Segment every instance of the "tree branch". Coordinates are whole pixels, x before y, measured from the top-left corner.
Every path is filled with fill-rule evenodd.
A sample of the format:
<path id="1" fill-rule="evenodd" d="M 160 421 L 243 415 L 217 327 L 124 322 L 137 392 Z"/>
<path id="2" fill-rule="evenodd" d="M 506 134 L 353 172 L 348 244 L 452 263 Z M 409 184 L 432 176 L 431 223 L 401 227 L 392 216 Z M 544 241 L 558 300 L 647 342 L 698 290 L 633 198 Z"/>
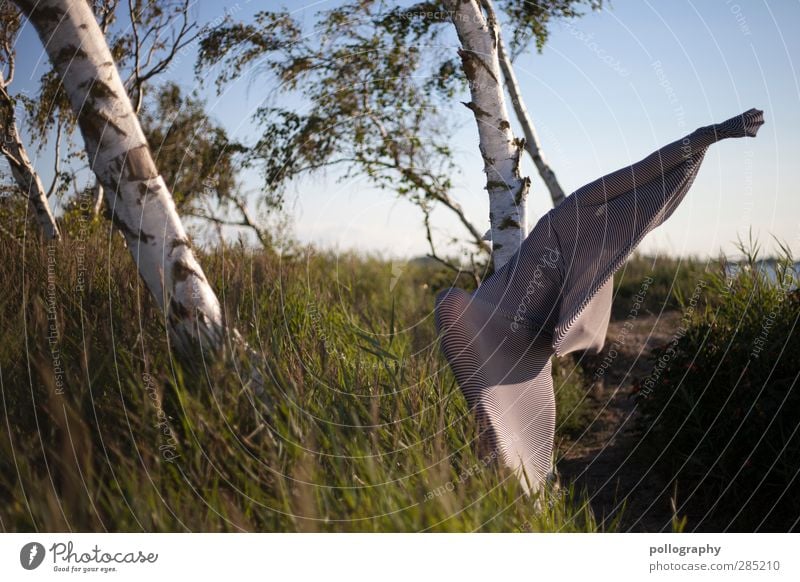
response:
<path id="1" fill-rule="evenodd" d="M 480 284 L 480 278 L 474 270 L 467 270 L 455 265 L 439 256 L 435 248 L 430 221 L 430 209 L 421 204 L 424 216 L 424 224 L 426 231 L 426 235 L 431 251 L 427 256 L 435 260 L 444 266 L 454 271 L 459 274 L 465 274 L 470 275 L 475 282 L 476 286 Z"/>
<path id="2" fill-rule="evenodd" d="M 61 162 L 60 157 L 61 141 L 63 125 L 63 120 L 59 117 L 57 125 L 55 142 L 54 163 L 54 175 L 51 184 L 46 193 L 46 198 L 50 198 L 55 191 L 58 181 L 60 173 L 60 166 Z"/>

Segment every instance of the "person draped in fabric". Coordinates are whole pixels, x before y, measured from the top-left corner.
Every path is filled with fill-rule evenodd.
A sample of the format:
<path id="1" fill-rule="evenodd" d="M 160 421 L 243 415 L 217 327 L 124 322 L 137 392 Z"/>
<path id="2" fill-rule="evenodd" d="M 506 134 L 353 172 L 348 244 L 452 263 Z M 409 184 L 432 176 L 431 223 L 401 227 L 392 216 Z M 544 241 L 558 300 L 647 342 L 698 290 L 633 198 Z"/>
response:
<path id="1" fill-rule="evenodd" d="M 550 358 L 581 350 L 599 354 L 604 344 L 611 308 L 613 275 L 647 234 L 668 219 L 684 198 L 696 176 L 710 145 L 725 138 L 755 137 L 764 120 L 761 110 L 751 109 L 724 122 L 703 127 L 667 145 L 638 162 L 600 178 L 576 190 L 540 219 L 513 257 L 470 294 L 456 287 L 443 291 L 436 297 L 435 319 L 442 350 L 471 409 L 476 413 L 482 437 L 505 464 L 517 474 L 526 493 L 534 493 L 552 476 L 552 453 L 555 424 L 555 406 Z"/>

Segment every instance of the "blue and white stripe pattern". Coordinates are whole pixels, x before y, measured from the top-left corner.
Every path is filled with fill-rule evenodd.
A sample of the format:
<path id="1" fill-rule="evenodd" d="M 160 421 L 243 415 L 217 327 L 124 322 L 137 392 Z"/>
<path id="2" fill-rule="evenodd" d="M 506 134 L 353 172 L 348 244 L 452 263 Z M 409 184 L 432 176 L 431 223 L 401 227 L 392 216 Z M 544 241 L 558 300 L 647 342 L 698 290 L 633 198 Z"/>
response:
<path id="1" fill-rule="evenodd" d="M 684 198 L 696 176 L 708 147 L 723 138 L 755 136 L 763 122 L 763 111 L 751 109 L 724 122 L 702 127 L 641 160 L 580 188 L 540 219 L 513 258 L 489 277 L 471 294 L 453 287 L 437 295 L 435 314 L 441 347 L 472 410 L 476 413 L 482 434 L 508 467 L 517 473 L 526 492 L 537 491 L 550 472 L 555 423 L 555 407 L 550 357 L 578 350 L 601 351 L 610 317 L 613 275 L 648 233 L 667 219 Z"/>

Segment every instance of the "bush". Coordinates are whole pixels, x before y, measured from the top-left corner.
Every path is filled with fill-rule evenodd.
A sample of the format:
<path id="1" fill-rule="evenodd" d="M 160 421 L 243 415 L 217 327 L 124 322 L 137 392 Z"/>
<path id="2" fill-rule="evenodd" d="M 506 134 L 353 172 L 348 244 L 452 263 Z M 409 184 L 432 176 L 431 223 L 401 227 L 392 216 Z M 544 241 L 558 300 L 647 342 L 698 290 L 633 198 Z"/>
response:
<path id="1" fill-rule="evenodd" d="M 697 287 L 703 300 L 684 302 L 685 316 L 672 341 L 654 354 L 654 369 L 639 393 L 646 436 L 642 450 L 649 461 L 654 463 L 670 483 L 677 481 L 679 496 L 683 497 L 679 511 L 688 511 L 699 529 L 754 531 L 796 531 L 800 516 L 800 388 L 797 381 L 800 370 L 800 350 L 798 278 L 787 250 L 771 272 L 763 268 L 755 250 L 749 253 L 743 267 L 714 270 Z"/>

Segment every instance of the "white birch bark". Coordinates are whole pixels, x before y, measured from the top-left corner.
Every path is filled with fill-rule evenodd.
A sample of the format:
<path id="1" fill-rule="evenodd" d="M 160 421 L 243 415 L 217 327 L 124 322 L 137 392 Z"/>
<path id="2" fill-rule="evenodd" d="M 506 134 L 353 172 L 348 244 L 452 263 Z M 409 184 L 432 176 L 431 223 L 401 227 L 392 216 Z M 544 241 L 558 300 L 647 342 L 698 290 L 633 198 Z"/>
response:
<path id="1" fill-rule="evenodd" d="M 103 187 L 97 179 L 92 189 L 93 205 L 93 216 L 98 217 L 101 211 L 104 197 L 104 191 Z"/>
<path id="2" fill-rule="evenodd" d="M 186 350 L 197 341 L 202 348 L 220 349 L 223 343 L 223 321 L 220 305 L 190 247 L 189 239 L 178 215 L 170 192 L 156 168 L 149 148 L 102 33 L 87 0 L 15 0 L 34 27 L 64 85 L 84 139 L 91 167 L 105 190 L 114 225 L 122 232 L 144 282 L 165 313 L 173 341 L 179 349 Z"/>
<path id="3" fill-rule="evenodd" d="M 498 56 L 498 37 L 495 23 L 487 21 L 477 0 L 447 0 L 447 6 L 462 46 L 459 53 L 471 93 L 471 102 L 466 104 L 473 112 L 478 126 L 479 146 L 484 162 L 484 170 L 487 176 L 486 188 L 489 194 L 492 255 L 495 269 L 501 268 L 514 254 L 527 235 L 526 212 L 530 178 L 520 176 L 519 167 L 523 141 L 514 138 L 509 121 L 506 105 Z"/>
<path id="4" fill-rule="evenodd" d="M 565 194 L 552 170 L 543 155 L 537 133 L 522 96 L 512 63 L 504 44 L 497 21 L 492 0 L 481 0 L 486 10 L 489 21 L 494 22 L 497 28 L 498 56 L 500 66 L 516 117 L 522 128 L 525 138 L 525 149 L 530 156 L 549 191 L 554 207 L 559 204 L 565 199 Z"/>
<path id="5" fill-rule="evenodd" d="M 19 134 L 13 100 L 7 91 L 5 80 L 0 72 L 0 141 L 0 150 L 9 164 L 12 176 L 22 192 L 27 198 L 31 209 L 44 235 L 46 240 L 60 240 L 60 232 L 48 202 L 48 198 L 40 177 L 32 164 Z"/>

